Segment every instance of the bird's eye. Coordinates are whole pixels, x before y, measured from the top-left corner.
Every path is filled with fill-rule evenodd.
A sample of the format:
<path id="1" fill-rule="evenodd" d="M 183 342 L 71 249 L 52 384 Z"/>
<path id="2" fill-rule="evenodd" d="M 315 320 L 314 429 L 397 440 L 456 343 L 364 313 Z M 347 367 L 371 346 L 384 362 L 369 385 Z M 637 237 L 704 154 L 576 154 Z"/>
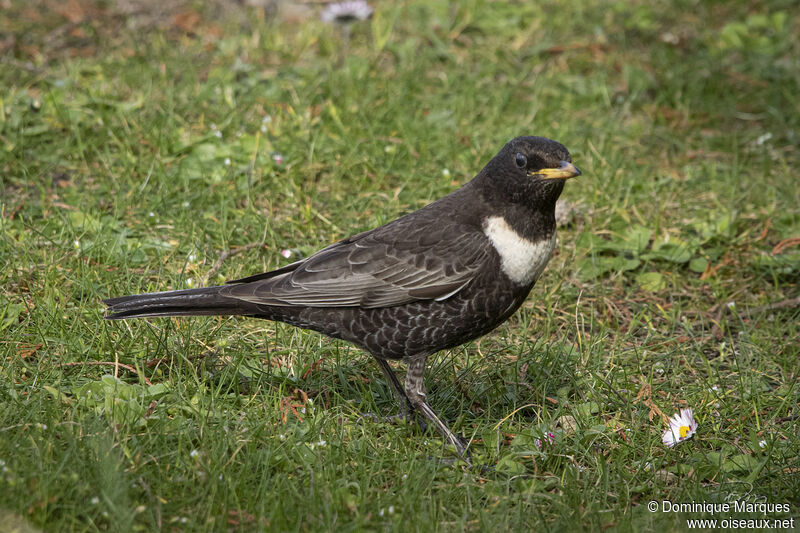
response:
<path id="1" fill-rule="evenodd" d="M 517 153 L 515 157 L 515 161 L 517 166 L 520 168 L 524 168 L 527 164 L 527 160 L 526 156 L 521 153 Z"/>

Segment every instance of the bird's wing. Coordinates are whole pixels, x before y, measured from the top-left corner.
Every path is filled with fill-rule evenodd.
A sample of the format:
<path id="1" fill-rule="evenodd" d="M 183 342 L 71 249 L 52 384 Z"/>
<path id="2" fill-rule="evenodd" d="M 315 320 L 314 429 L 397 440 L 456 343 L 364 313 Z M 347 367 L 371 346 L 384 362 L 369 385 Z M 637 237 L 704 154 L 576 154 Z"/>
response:
<path id="1" fill-rule="evenodd" d="M 257 276 L 244 279 L 245 283 L 234 283 L 225 287 L 224 295 L 263 305 L 326 307 L 355 307 L 372 308 L 393 306 L 417 300 L 444 300 L 459 291 L 473 279 L 480 268 L 490 259 L 491 245 L 479 228 L 442 221 L 429 224 L 403 224 L 402 219 L 393 224 L 355 236 L 327 247 L 287 271 L 261 279 Z"/>

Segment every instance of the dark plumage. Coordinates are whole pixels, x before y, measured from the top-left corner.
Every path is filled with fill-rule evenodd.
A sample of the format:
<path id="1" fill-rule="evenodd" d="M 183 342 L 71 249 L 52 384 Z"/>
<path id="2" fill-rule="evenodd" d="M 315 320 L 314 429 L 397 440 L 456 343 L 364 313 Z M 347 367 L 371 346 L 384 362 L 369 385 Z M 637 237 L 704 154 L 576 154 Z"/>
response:
<path id="1" fill-rule="evenodd" d="M 427 357 L 435 352 L 456 346 L 487 333 L 507 319 L 525 300 L 551 255 L 555 242 L 555 205 L 566 179 L 580 174 L 563 144 L 540 137 L 518 137 L 506 144 L 472 180 L 459 189 L 425 207 L 378 228 L 348 238 L 324 248 L 308 258 L 273 271 L 234 281 L 223 286 L 145 294 L 106 299 L 110 319 L 196 315 L 242 315 L 280 321 L 354 343 L 374 356 L 387 376 L 406 414 L 409 408 L 420 412 L 465 456 L 466 447 L 435 414 L 426 401 L 422 379 Z M 401 386 L 386 360 L 403 359 L 408 365 L 405 387 Z"/>

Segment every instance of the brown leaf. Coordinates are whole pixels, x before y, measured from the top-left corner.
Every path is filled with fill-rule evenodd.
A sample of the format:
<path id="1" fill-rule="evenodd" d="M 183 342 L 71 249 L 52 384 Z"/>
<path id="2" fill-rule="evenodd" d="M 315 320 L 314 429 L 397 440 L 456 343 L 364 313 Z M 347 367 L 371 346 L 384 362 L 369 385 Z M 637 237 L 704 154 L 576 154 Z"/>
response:
<path id="1" fill-rule="evenodd" d="M 179 29 L 187 33 L 193 33 L 198 25 L 200 20 L 200 15 L 193 11 L 183 11 L 173 16 L 173 25 Z"/>
<path id="2" fill-rule="evenodd" d="M 646 382 L 644 382 L 634 401 L 636 403 L 641 403 L 649 408 L 649 412 L 648 417 L 651 422 L 655 415 L 659 415 L 664 422 L 668 422 L 668 418 L 652 400 L 651 398 L 652 392 L 650 384 Z"/>
<path id="3" fill-rule="evenodd" d="M 84 20 L 85 16 L 85 12 L 83 6 L 76 0 L 68 0 L 65 4 L 61 5 L 56 11 L 70 22 L 76 24 Z"/>
<path id="4" fill-rule="evenodd" d="M 42 344 L 38 344 L 36 345 L 22 345 L 18 351 L 18 354 L 22 360 L 36 353 L 42 346 Z"/>
<path id="5" fill-rule="evenodd" d="M 774 247 L 772 251 L 772 255 L 777 255 L 781 253 L 786 249 L 790 247 L 800 245 L 800 236 L 796 236 L 785 239 L 781 241 Z"/>

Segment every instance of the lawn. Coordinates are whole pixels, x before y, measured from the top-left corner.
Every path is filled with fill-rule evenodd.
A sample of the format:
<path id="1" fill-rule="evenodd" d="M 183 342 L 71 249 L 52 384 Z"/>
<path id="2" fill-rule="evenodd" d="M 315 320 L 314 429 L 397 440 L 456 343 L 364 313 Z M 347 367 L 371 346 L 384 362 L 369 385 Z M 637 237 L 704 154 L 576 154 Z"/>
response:
<path id="1" fill-rule="evenodd" d="M 321 3 L 252 7 L 233 2 L 4 1 L 0 14 L 0 531 L 409 531 L 544 530 L 683 531 L 689 519 L 779 519 L 779 526 L 800 527 L 800 45 L 800 15 L 794 2 L 611 1 L 603 2 L 376 1 L 372 18 L 343 26 L 320 21 Z M 470 444 L 474 466 L 460 462 L 437 434 L 364 416 L 398 414 L 391 389 L 373 360 L 350 345 L 286 326 L 252 319 L 202 318 L 103 321 L 102 297 L 220 283 L 283 265 L 338 240 L 419 208 L 468 181 L 510 137 L 539 134 L 564 143 L 584 175 L 566 183 L 557 251 L 523 308 L 495 332 L 431 359 L 426 377 L 429 402 Z M 669 449 L 661 442 L 667 416 L 691 407 L 699 426 L 694 437 Z M 731 504 L 731 510 L 684 507 L 682 513 L 662 502 Z"/>

